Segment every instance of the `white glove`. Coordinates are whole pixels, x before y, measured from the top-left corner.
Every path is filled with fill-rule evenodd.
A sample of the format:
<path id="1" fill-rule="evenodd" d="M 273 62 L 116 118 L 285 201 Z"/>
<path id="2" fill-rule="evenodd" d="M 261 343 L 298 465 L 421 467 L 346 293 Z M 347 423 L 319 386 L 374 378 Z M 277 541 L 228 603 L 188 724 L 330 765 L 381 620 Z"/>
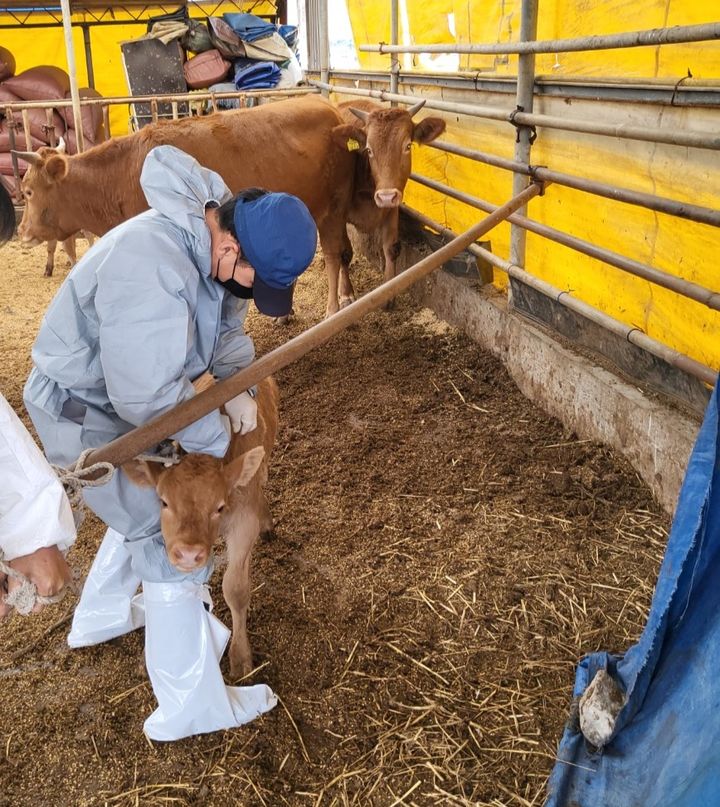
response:
<path id="1" fill-rule="evenodd" d="M 257 403 L 247 390 L 226 403 L 224 408 L 231 421 L 233 432 L 243 434 L 247 433 L 253 430 L 257 427 Z"/>

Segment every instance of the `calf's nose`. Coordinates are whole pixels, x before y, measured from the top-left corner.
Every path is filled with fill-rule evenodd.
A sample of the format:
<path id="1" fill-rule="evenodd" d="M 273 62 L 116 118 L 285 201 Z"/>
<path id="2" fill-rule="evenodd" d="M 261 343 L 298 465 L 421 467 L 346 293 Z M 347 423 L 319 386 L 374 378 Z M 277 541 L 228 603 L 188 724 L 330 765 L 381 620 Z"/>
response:
<path id="1" fill-rule="evenodd" d="M 402 192 L 394 188 L 389 189 L 380 189 L 376 190 L 374 197 L 376 205 L 381 208 L 389 208 L 398 207 L 402 200 Z"/>
<path id="2" fill-rule="evenodd" d="M 182 571 L 191 571 L 200 567 L 206 564 L 208 559 L 208 551 L 206 547 L 195 544 L 191 545 L 185 544 L 175 544 L 169 550 L 169 556 L 172 564 Z"/>

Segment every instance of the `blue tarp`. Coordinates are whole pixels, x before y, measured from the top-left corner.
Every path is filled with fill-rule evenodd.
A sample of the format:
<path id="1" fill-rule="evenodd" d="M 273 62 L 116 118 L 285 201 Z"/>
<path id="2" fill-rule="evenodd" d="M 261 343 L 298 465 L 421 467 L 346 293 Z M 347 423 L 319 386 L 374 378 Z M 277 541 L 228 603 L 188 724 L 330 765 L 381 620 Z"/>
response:
<path id="1" fill-rule="evenodd" d="M 720 800 L 720 481 L 717 385 L 711 398 L 686 473 L 647 623 L 639 641 L 621 658 L 598 652 L 585 658 L 577 669 L 574 696 L 581 695 L 599 667 L 605 668 L 627 694 L 627 702 L 620 713 L 611 740 L 600 752 L 590 748 L 577 730 L 568 726 L 564 733 L 549 784 L 547 807 L 716 807 Z"/>
<path id="2" fill-rule="evenodd" d="M 235 70 L 234 79 L 235 86 L 239 90 L 244 90 L 268 88 L 275 87 L 279 82 L 281 75 L 281 70 L 274 62 L 255 62 L 247 66 L 243 66 L 242 60 Z"/>
<path id="3" fill-rule="evenodd" d="M 269 36 L 277 30 L 276 26 L 261 18 L 249 13 L 242 13 L 232 12 L 223 14 L 223 18 L 238 35 L 241 39 L 250 42 Z"/>

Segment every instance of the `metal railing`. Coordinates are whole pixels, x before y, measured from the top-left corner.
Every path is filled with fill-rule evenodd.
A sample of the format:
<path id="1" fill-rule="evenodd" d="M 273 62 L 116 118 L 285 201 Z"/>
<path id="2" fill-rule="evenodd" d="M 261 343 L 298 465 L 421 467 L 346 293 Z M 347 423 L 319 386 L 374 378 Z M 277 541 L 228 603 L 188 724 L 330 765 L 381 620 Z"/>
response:
<path id="1" fill-rule="evenodd" d="M 219 102 L 225 99 L 237 100 L 241 108 L 246 107 L 251 99 L 290 97 L 297 95 L 317 94 L 318 90 L 311 87 L 297 87 L 277 90 L 256 90 L 221 92 L 198 91 L 160 95 L 126 96 L 80 99 L 80 107 L 101 107 L 106 136 L 110 136 L 109 108 L 117 105 L 133 107 L 138 104 L 150 104 L 149 116 L 154 124 L 163 118 L 177 120 L 185 114 L 190 115 L 198 103 L 209 102 L 212 112 L 220 111 Z M 33 140 L 29 115 L 29 110 L 45 110 L 47 123 L 42 127 L 49 146 L 57 147 L 60 135 L 56 131 L 53 118 L 54 110 L 72 109 L 73 103 L 70 98 L 44 101 L 26 101 L 6 104 L 2 108 L 7 123 L 10 148 L 16 150 L 18 130 L 22 130 L 26 148 L 19 151 L 30 151 Z M 20 173 L 17 156 L 13 154 L 12 160 L 15 183 L 15 197 L 18 204 L 23 203 L 20 191 Z M 169 112 L 165 113 L 161 111 L 160 105 L 169 105 Z M 78 137 L 78 153 L 83 151 L 83 144 Z M 16 118 L 17 112 L 21 117 L 21 123 Z M 130 112 L 129 119 L 137 117 Z"/>
<path id="2" fill-rule="evenodd" d="M 712 226 L 720 227 L 720 210 L 615 186 L 531 164 L 530 154 L 537 127 L 655 143 L 720 151 L 720 134 L 686 129 L 674 130 L 640 126 L 627 122 L 590 121 L 535 113 L 532 108 L 535 92 L 534 56 L 538 53 L 553 53 L 651 46 L 720 40 L 720 22 L 569 39 L 536 40 L 538 0 L 522 0 L 519 42 L 510 43 L 411 45 L 398 45 L 395 20 L 391 44 L 361 45 L 359 51 L 384 53 L 391 56 L 390 91 L 332 84 L 329 79 L 313 83 L 321 89 L 341 94 L 375 98 L 393 103 L 416 104 L 417 96 L 397 92 L 397 55 L 405 53 L 519 54 L 515 109 L 454 102 L 430 97 L 424 108 L 508 123 L 516 130 L 515 159 L 511 160 L 443 141 L 430 144 L 433 148 L 511 171 L 515 193 L 527 176 L 559 184 L 576 190 Z M 510 216 L 511 229 L 510 260 L 506 261 L 482 249 L 482 254 L 492 265 L 517 277 L 551 297 L 572 299 L 525 272 L 525 232 L 529 231 L 703 304 L 714 310 L 720 310 L 720 293 L 654 268 L 530 219 L 520 211 Z M 637 329 L 623 326 L 585 303 L 577 301 L 568 305 L 588 316 L 611 330 L 625 329 L 628 340 L 667 360 L 709 384 L 715 384 L 717 372 L 656 342 Z M 412 174 L 411 179 L 444 195 L 488 212 L 496 206 L 419 174 Z M 451 232 L 435 222 L 431 224 L 426 224 L 437 231 Z M 423 220 L 422 214 L 410 211 L 417 220 Z M 481 248 L 475 245 L 471 249 L 476 255 Z"/>

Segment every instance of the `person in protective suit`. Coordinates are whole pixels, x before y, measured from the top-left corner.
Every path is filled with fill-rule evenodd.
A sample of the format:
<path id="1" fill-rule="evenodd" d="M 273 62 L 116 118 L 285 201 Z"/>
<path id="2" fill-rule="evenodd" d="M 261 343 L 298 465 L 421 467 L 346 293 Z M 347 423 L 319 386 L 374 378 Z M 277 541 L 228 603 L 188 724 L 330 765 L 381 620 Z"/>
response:
<path id="1" fill-rule="evenodd" d="M 10 573 L 0 568 L 0 621 L 13 611 L 13 595 L 19 591 L 21 584 L 20 574 L 35 585 L 38 595 L 49 597 L 59 594 L 71 578 L 71 573 L 63 555 L 75 540 L 76 532 L 70 504 L 55 473 L 6 399 L 0 393 L 0 527 L 0 560 Z M 38 602 L 32 610 L 36 612 L 43 608 Z"/>
<path id="2" fill-rule="evenodd" d="M 220 177 L 174 146 L 158 146 L 147 154 L 139 180 L 151 209 L 114 228 L 98 241 L 72 270 L 46 312 L 32 352 L 34 367 L 25 386 L 24 400 L 50 462 L 67 467 L 85 449 L 97 447 L 158 416 L 197 393 L 192 382 L 208 373 L 220 380 L 252 363 L 255 347 L 243 327 L 250 297 L 261 312 L 274 317 L 290 314 L 294 282 L 315 257 L 317 228 L 304 203 L 294 196 L 251 189 L 233 198 Z M 158 707 L 143 725 L 150 739 L 169 740 L 241 725 L 274 706 L 276 698 L 267 686 L 226 687 L 218 665 L 230 632 L 206 610 L 212 563 L 192 573 L 182 573 L 169 563 L 160 529 L 160 503 L 153 489 L 137 487 L 119 468 L 108 485 L 84 489 L 85 502 L 109 527 L 89 572 L 68 638 L 70 647 L 83 647 L 105 641 L 145 624 L 145 660 Z M 229 445 L 231 429 L 243 433 L 256 427 L 257 409 L 251 389 L 226 404 L 227 417 L 216 410 L 171 436 L 187 451 L 223 456 Z"/>

